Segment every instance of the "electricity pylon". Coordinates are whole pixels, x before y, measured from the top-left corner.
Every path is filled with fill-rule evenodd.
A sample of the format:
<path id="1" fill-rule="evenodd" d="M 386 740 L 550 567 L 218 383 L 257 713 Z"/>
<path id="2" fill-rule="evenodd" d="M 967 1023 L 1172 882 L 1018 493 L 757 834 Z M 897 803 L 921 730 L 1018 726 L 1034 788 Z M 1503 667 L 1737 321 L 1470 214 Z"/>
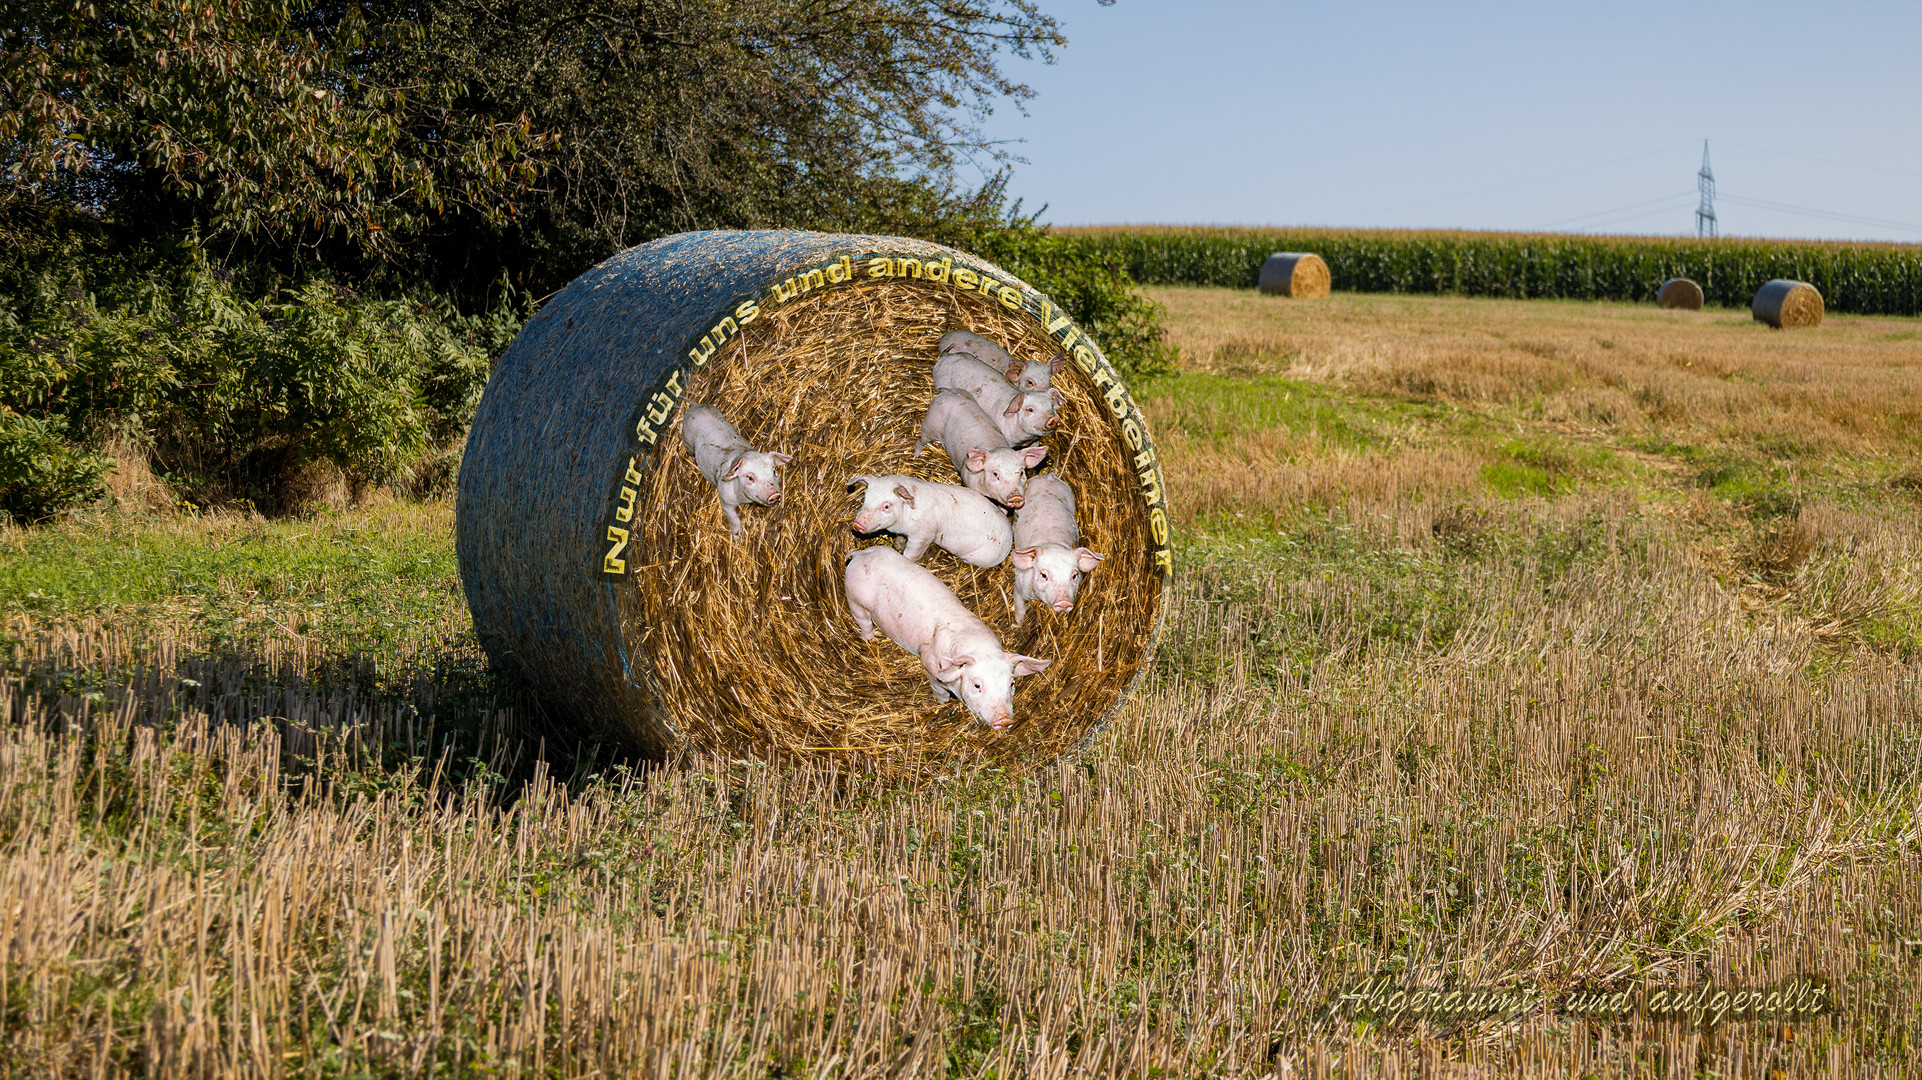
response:
<path id="1" fill-rule="evenodd" d="M 1715 191 L 1715 179 L 1710 165 L 1708 143 L 1705 138 L 1702 163 L 1698 176 L 1698 186 L 1700 193 L 1700 202 L 1695 214 L 1699 237 L 1717 238 L 1719 234 L 1718 223 L 1713 203 Z"/>

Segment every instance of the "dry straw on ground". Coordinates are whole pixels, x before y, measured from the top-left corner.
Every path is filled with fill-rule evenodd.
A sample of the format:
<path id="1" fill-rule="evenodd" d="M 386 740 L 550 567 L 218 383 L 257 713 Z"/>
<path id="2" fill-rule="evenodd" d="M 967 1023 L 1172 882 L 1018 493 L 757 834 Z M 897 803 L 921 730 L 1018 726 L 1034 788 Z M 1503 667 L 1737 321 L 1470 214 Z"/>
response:
<path id="1" fill-rule="evenodd" d="M 1258 284 L 1261 292 L 1297 298 L 1316 298 L 1328 296 L 1331 288 L 1331 273 L 1325 262 L 1316 254 L 1292 252 L 1272 254 L 1264 263 L 1260 271 Z"/>
<path id="2" fill-rule="evenodd" d="M 1032 613 L 1024 627 L 1011 626 L 1011 568 L 974 569 L 935 547 L 923 560 L 1013 651 L 1050 660 L 1048 670 L 1016 681 L 1014 729 L 991 734 L 958 703 L 935 701 L 918 659 L 884 637 L 862 643 L 845 604 L 842 564 L 861 542 L 850 530 L 861 491 L 848 492 L 849 476 L 900 474 L 952 484 L 960 480 L 939 446 L 912 453 L 931 396 L 931 371 L 943 333 L 964 328 L 1000 343 L 1020 359 L 1046 361 L 1054 346 L 1030 317 L 941 288 L 883 280 L 820 293 L 753 324 L 693 379 L 687 399 L 717 407 L 756 447 L 788 453 L 781 507 L 744 510 L 745 540 L 730 541 L 710 485 L 694 466 L 673 422 L 641 501 L 646 507 L 634 554 L 641 576 L 625 624 L 629 640 L 649 654 L 665 706 L 692 744 L 755 753 L 858 755 L 891 770 L 911 770 L 967 750 L 1047 761 L 1076 747 L 1131 684 L 1148 655 L 1163 604 L 1137 480 L 1100 403 L 1071 368 L 1056 377 L 1062 423 L 1043 466 L 1073 487 L 1085 544 L 1111 557 L 1087 577 L 1074 611 Z"/>
<path id="3" fill-rule="evenodd" d="M 888 784 L 833 760 L 772 765 L 700 757 L 574 791 L 539 779 L 507 806 L 402 771 L 361 787 L 325 783 L 355 746 L 401 746 L 434 760 L 431 695 L 403 707 L 340 683 L 311 685 L 295 656 L 209 661 L 202 642 L 146 641 L 138 672 L 125 634 L 97 629 L 21 637 L 0 690 L 0 996 L 0 1072 L 37 1076 L 617 1075 L 646 1077 L 1589 1075 L 1890 1075 L 1916 1025 L 1919 854 L 1917 662 L 1855 647 L 1823 682 L 1804 674 L 1823 648 L 1813 627 L 1752 612 L 1689 557 L 1687 526 L 1629 498 L 1525 512 L 1497 505 L 1495 528 L 1552 534 L 1606 516 L 1605 553 L 1564 571 L 1532 558 L 1462 563 L 1460 630 L 1444 645 L 1382 636 L 1402 594 L 1393 579 L 1273 570 L 1253 560 L 1197 566 L 1179 580 L 1166 670 L 1081 763 L 1020 778 L 968 767 L 936 783 Z M 1842 1015 L 1796 1026 L 1583 1020 L 1564 1005 L 1576 989 L 1624 985 L 1749 987 L 1822 974 L 1845 996 Z M 1539 984 L 1549 1002 L 1512 1021 L 1365 1027 L 1329 1011 L 1336 992 L 1372 975 L 1415 986 Z M 1829 546 L 1864 523 L 1831 515 L 1810 520 L 1814 564 L 1861 565 Z M 1913 556 L 1914 515 L 1864 543 Z M 96 699 L 61 692 L 77 673 L 102 688 Z"/>
<path id="4" fill-rule="evenodd" d="M 1246 291 L 1163 286 L 1145 291 L 1170 311 L 1171 337 L 1191 372 L 1224 375 L 1267 374 L 1334 384 L 1370 394 L 1408 395 L 1465 407 L 1526 409 L 1570 432 L 1615 432 L 1705 446 L 1731 439 L 1764 441 L 1787 437 L 1800 447 L 1838 453 L 1913 453 L 1913 431 L 1922 430 L 1922 369 L 1915 364 L 1918 330 L 1914 320 L 1850 316 L 1826 320 L 1821 336 L 1779 335 L 1735 311 L 1684 318 L 1644 305 L 1339 293 L 1316 305 L 1281 305 Z M 1175 490 L 1184 491 L 1187 455 L 1158 398 L 1147 404 Z M 1200 507 L 1190 491 L 1175 506 L 1185 515 Z M 1257 468 L 1271 468 L 1278 458 L 1251 454 Z"/>
<path id="5" fill-rule="evenodd" d="M 1757 292 L 1752 304 L 1753 318 L 1778 329 L 1793 329 L 1817 326 L 1823 320 L 1824 304 L 1819 291 L 1808 283 L 1779 279 L 1768 282 Z"/>
<path id="6" fill-rule="evenodd" d="M 1699 310 L 1703 307 L 1705 300 L 1703 292 L 1698 283 L 1686 278 L 1673 278 L 1665 282 L 1658 293 L 1658 305 L 1664 308 L 1691 310 Z"/>
<path id="7" fill-rule="evenodd" d="M 1774 335 L 1731 312 L 1681 320 L 1651 307 L 1340 296 L 1323 305 L 1280 305 L 1243 291 L 1161 290 L 1183 344 L 1208 365 L 1286 369 L 1289 385 L 1353 384 L 1345 409 L 1385 409 L 1425 377 L 1438 402 L 1341 470 L 1290 477 L 1292 437 L 1229 409 L 1219 446 L 1246 445 L 1269 498 L 1348 501 L 1349 515 L 1300 514 L 1271 540 L 1253 530 L 1193 546 L 1168 604 L 1170 629 L 1145 686 L 1079 762 L 1022 776 L 967 765 L 932 782 L 894 783 L 832 759 L 763 763 L 701 755 L 581 784 L 537 781 L 503 799 L 429 780 L 462 702 L 432 670 L 386 671 L 399 695 L 323 674 L 299 642 L 220 660 L 208 641 L 129 636 L 126 622 L 55 633 L 13 621 L 0 694 L 0 1074 L 193 1076 L 1106 1077 L 1911 1076 L 1922 1015 L 1922 653 L 1922 483 L 1912 465 L 1922 390 L 1914 321 L 1838 318 L 1818 337 Z M 1801 439 L 1810 470 L 1832 452 L 1842 495 L 1760 523 L 1683 476 L 1637 470 L 1619 485 L 1519 500 L 1444 488 L 1473 480 L 1474 413 L 1510 431 L 1600 431 L 1624 454 L 1649 430 L 1681 442 Z M 1842 1009 L 1804 1022 L 1704 1024 L 1581 1014 L 1572 995 L 1599 987 L 1771 987 L 1801 974 L 1826 978 Z M 1364 1025 L 1333 1010 L 1338 991 L 1370 976 L 1409 986 L 1539 986 L 1543 1005 L 1511 1020 Z M 1155 394 L 1171 476 L 1204 472 L 1191 413 Z M 360 747 L 422 756 L 422 770 L 342 770 Z M 233 541 L 233 525 L 168 521 L 145 527 Z M 1579 408 L 1601 387 L 1626 404 L 1614 421 Z M 1903 469 L 1882 495 L 1869 486 L 1877 462 Z M 391 532 L 409 519 L 355 513 L 354 522 Z"/>

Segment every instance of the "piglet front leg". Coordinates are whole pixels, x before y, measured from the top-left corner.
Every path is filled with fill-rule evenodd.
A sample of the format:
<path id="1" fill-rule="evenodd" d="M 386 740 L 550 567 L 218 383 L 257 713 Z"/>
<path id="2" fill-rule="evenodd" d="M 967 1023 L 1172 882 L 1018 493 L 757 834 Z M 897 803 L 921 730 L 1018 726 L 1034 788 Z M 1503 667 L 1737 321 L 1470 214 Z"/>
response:
<path id="1" fill-rule="evenodd" d="M 946 702 L 956 696 L 951 689 L 939 681 L 933 673 L 941 666 L 933 657 L 934 652 L 932 644 L 922 644 L 918 653 L 937 702 Z"/>

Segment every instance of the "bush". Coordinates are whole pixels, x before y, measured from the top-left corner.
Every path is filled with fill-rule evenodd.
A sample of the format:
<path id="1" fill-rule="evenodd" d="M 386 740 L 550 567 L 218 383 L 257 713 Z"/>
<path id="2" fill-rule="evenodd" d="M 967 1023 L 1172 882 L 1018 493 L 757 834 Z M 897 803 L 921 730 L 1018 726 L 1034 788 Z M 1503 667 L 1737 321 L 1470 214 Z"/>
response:
<path id="1" fill-rule="evenodd" d="M 1021 217 L 1016 209 L 1005 223 L 974 229 L 962 245 L 1028 281 L 1066 311 L 1094 339 L 1123 377 L 1132 380 L 1173 371 L 1177 351 L 1167 343 L 1162 306 L 1135 290 L 1135 283 L 1121 262 L 1072 239 L 1037 226 L 1031 218 Z"/>
<path id="2" fill-rule="evenodd" d="M 487 378 L 489 351 L 503 346 L 519 323 L 505 310 L 484 318 L 462 318 L 443 305 L 361 297 L 323 281 L 238 283 L 208 262 L 196 246 L 184 245 L 147 259 L 52 259 L 0 308 L 0 407 L 61 422 L 17 437 L 43 449 L 50 438 L 69 447 L 72 460 L 26 453 L 22 460 L 46 461 L 35 474 L 73 476 L 86 458 L 74 446 L 96 446 L 112 434 L 127 434 L 151 448 L 155 469 L 192 502 L 249 504 L 269 514 L 296 511 L 314 496 L 314 476 L 330 466 L 353 487 L 409 480 L 414 462 L 440 455 L 462 435 Z M 89 497 L 86 484 L 44 482 L 32 487 L 63 505 Z"/>
<path id="3" fill-rule="evenodd" d="M 78 451 L 64 440 L 67 425 L 63 417 L 37 418 L 20 414 L 0 404 L 0 515 L 28 523 L 43 520 L 69 506 L 97 498 L 103 493 L 103 477 L 110 464 L 106 457 Z"/>

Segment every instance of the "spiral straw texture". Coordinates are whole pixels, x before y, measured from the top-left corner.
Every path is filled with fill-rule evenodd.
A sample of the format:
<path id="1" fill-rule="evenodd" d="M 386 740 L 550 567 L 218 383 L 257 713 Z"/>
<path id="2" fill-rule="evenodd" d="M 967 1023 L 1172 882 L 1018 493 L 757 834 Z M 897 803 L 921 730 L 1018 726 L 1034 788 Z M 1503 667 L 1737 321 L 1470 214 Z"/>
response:
<path id="1" fill-rule="evenodd" d="M 1664 308 L 1687 310 L 1699 310 L 1703 307 L 1705 300 L 1703 291 L 1697 283 L 1687 278 L 1671 278 L 1662 285 L 1657 298 L 1658 305 Z"/>
<path id="2" fill-rule="evenodd" d="M 1331 289 L 1331 273 L 1326 263 L 1316 254 L 1292 252 L 1272 254 L 1262 265 L 1257 286 L 1264 293 L 1299 298 L 1317 298 L 1327 296 Z"/>

